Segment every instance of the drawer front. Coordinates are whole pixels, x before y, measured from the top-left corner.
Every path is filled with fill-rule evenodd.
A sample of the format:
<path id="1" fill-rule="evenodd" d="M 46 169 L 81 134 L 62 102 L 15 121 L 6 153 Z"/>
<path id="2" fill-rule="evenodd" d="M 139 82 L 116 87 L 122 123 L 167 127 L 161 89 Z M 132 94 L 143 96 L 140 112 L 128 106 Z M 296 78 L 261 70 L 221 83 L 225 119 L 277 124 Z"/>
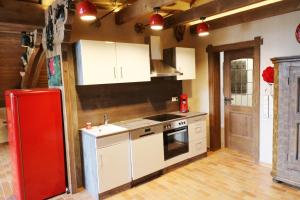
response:
<path id="1" fill-rule="evenodd" d="M 190 146 L 190 157 L 193 157 L 204 153 L 207 152 L 207 143 L 206 138 L 203 138 L 199 141 L 195 142 L 195 141 L 190 143 L 189 148 Z"/>
<path id="2" fill-rule="evenodd" d="M 123 141 L 129 140 L 129 133 L 127 132 L 123 133 L 122 133 L 110 136 L 99 138 L 98 137 L 96 144 L 97 142 L 97 148 L 102 148 L 118 144 L 122 142 Z"/>
<path id="3" fill-rule="evenodd" d="M 206 138 L 206 121 L 201 120 L 201 121 L 196 122 L 192 124 L 189 124 L 189 141 L 198 141 L 202 138 Z"/>
<path id="4" fill-rule="evenodd" d="M 206 115 L 204 116 L 199 116 L 186 119 L 188 120 L 188 124 L 196 123 L 202 121 L 206 121 L 206 117 L 207 119 Z"/>

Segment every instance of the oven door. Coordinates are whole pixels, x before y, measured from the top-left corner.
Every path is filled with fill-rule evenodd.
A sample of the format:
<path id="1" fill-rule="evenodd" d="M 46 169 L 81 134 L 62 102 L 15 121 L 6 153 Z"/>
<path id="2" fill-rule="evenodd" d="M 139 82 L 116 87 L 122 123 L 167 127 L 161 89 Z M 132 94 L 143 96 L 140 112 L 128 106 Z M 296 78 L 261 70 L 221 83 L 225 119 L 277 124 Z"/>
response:
<path id="1" fill-rule="evenodd" d="M 188 127 L 186 126 L 184 127 L 183 127 L 166 131 L 164 131 L 164 160 L 168 160 L 169 159 L 185 153 L 189 152 L 188 135 Z"/>

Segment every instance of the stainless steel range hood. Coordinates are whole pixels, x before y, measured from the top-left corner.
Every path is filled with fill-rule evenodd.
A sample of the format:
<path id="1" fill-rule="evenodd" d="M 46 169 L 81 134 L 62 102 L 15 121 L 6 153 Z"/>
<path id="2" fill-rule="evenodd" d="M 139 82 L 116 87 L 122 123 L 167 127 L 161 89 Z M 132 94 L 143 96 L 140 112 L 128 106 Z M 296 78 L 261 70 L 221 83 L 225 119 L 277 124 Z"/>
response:
<path id="1" fill-rule="evenodd" d="M 150 44 L 151 68 L 151 77 L 170 77 L 180 75 L 182 75 L 182 73 L 177 70 L 175 66 L 171 66 L 164 62 L 163 56 L 161 43 L 160 38 L 159 36 L 151 36 L 146 38 L 146 43 Z"/>

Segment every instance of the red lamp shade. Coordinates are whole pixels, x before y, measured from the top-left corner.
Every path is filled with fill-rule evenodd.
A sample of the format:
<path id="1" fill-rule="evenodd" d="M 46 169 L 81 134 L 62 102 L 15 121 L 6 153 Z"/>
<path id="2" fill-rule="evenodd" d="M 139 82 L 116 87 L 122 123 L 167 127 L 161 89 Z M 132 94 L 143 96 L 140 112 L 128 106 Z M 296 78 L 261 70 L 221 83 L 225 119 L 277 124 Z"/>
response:
<path id="1" fill-rule="evenodd" d="M 155 13 L 157 14 L 153 14 L 150 19 L 150 28 L 153 30 L 162 30 L 163 28 L 164 21 L 163 17 L 159 14 Z"/>
<path id="2" fill-rule="evenodd" d="M 274 68 L 270 66 L 269 66 L 263 71 L 262 76 L 264 81 L 268 83 L 274 83 Z"/>
<path id="3" fill-rule="evenodd" d="M 79 15 L 82 20 L 87 21 L 92 21 L 96 19 L 97 12 L 97 8 L 96 7 L 93 3 L 88 0 L 84 0 L 77 4 L 77 8 L 76 8 Z"/>
<path id="4" fill-rule="evenodd" d="M 197 25 L 197 33 L 199 37 L 200 35 L 200 37 L 209 35 L 209 28 L 207 23 L 205 22 L 201 22 L 201 23 Z"/>

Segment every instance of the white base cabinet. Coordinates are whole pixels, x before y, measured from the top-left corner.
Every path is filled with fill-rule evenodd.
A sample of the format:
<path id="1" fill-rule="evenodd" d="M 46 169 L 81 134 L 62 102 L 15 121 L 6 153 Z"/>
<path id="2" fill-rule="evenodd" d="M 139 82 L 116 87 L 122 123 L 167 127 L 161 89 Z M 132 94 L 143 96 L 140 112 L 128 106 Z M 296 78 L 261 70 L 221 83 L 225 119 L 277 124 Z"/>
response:
<path id="1" fill-rule="evenodd" d="M 121 143 L 111 146 L 99 149 L 97 149 L 98 174 L 99 178 L 98 184 L 99 182 L 98 188 L 101 193 L 115 188 L 130 182 L 131 181 L 130 168 L 129 145 L 129 141 L 122 141 Z"/>
<path id="2" fill-rule="evenodd" d="M 130 156 L 129 133 L 127 132 L 116 135 L 110 136 L 98 139 L 88 134 L 82 134 L 82 139 L 83 155 L 85 188 L 94 198 L 98 200 L 100 194 L 131 182 L 131 169 Z"/>
<path id="3" fill-rule="evenodd" d="M 207 148 L 206 123 L 206 117 L 204 116 L 201 116 L 197 117 L 188 119 L 189 140 L 189 156 L 190 158 L 204 153 L 207 152 Z"/>

